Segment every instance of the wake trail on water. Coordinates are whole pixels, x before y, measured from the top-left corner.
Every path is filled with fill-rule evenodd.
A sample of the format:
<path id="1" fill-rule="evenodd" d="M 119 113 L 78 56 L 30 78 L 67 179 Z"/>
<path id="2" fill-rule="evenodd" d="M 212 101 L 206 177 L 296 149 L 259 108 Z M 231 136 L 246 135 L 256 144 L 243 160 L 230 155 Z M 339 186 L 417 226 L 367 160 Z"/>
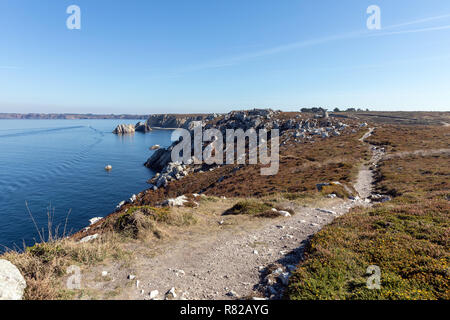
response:
<path id="1" fill-rule="evenodd" d="M 19 178 L 9 182 L 5 187 L 5 192 L 0 193 L 0 202 L 8 198 L 10 193 L 16 192 L 27 185 L 33 185 L 37 183 L 46 183 L 50 180 L 64 176 L 66 177 L 73 173 L 74 169 L 86 160 L 91 153 L 93 148 L 102 142 L 105 136 L 103 132 L 90 126 L 72 126 L 74 127 L 59 128 L 40 130 L 38 133 L 66 130 L 70 130 L 84 128 L 88 128 L 94 132 L 93 140 L 91 143 L 81 146 L 81 150 L 75 153 L 70 155 L 70 158 L 62 161 L 59 161 L 56 166 L 53 166 L 43 171 L 31 175 L 27 175 L 25 171 Z M 7 135 L 11 137 L 18 135 Z M 36 132 L 27 134 L 36 134 Z M 0 137 L 7 137 L 5 135 Z M 25 133 L 21 135 L 26 135 Z"/>
<path id="2" fill-rule="evenodd" d="M 47 133 L 62 131 L 77 129 L 83 128 L 86 126 L 73 126 L 69 127 L 53 128 L 28 129 L 28 131 L 14 133 L 4 134 L 0 134 L 0 138 L 7 138 L 23 136 L 32 135 L 36 135 L 40 134 Z M 6 131 L 12 131 L 10 130 L 3 130 Z"/>

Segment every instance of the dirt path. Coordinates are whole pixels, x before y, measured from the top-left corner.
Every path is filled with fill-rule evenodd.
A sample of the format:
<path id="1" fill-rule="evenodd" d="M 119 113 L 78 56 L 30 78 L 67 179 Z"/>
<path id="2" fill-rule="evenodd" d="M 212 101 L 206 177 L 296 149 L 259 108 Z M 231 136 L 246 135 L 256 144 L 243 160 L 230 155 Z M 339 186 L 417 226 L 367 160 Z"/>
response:
<path id="1" fill-rule="evenodd" d="M 374 146 L 370 146 L 372 153 L 372 157 L 369 165 L 363 164 L 360 169 L 358 175 L 357 180 L 354 186 L 357 191 L 362 199 L 367 199 L 371 195 L 372 191 L 373 171 L 369 168 L 372 166 L 376 166 L 377 164 L 385 154 L 384 149 L 381 149 Z M 361 142 L 365 142 L 365 140 L 373 134 L 374 128 L 370 128 L 368 132 L 360 139 Z"/>
<path id="2" fill-rule="evenodd" d="M 339 199 L 330 199 L 323 208 L 307 208 L 291 202 L 285 204 L 297 213 L 293 216 L 267 220 L 256 228 L 227 229 L 210 235 L 188 235 L 160 250 L 160 253 L 152 257 L 141 255 L 128 268 L 113 265 L 93 270 L 86 278 L 84 287 L 102 292 L 114 288 L 121 288 L 113 298 L 122 299 L 150 299 L 150 292 L 158 290 L 157 299 L 164 299 L 166 294 L 171 288 L 175 288 L 176 299 L 233 299 L 247 297 L 265 297 L 273 299 L 280 298 L 289 273 L 301 259 L 305 243 L 314 234 L 338 216 L 347 213 L 353 206 L 370 205 L 364 199 L 370 195 L 372 179 L 372 173 L 367 166 L 362 166 L 355 187 L 362 199 L 344 201 Z M 108 272 L 109 282 L 98 282 L 99 275 L 103 270 Z M 379 159 L 381 152 L 373 149 L 374 155 L 372 161 L 376 163 Z M 373 128 L 360 140 L 363 141 L 372 134 Z M 130 274 L 137 276 L 133 281 L 127 279 Z M 270 279 L 271 275 L 279 277 L 272 283 Z M 273 275 L 271 271 L 280 267 Z"/>

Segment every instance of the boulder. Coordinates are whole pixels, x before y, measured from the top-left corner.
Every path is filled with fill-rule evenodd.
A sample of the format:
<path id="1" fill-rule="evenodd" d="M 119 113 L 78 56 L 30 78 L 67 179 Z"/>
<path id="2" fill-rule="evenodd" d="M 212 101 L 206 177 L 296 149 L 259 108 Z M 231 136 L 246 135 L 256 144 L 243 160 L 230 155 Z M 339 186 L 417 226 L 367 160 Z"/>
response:
<path id="1" fill-rule="evenodd" d="M 169 147 L 169 149 L 162 148 L 157 150 L 153 153 L 153 155 L 146 161 L 145 166 L 156 171 L 160 171 L 164 169 L 171 160 L 171 151 L 172 151 Z"/>
<path id="2" fill-rule="evenodd" d="M 120 134 L 118 135 L 125 134 L 131 134 L 135 133 L 135 126 L 131 124 L 121 124 L 117 126 L 113 132 L 115 134 Z"/>
<path id="3" fill-rule="evenodd" d="M 25 288 L 26 288 L 26 282 L 24 278 L 16 266 L 15 266 L 10 262 L 6 260 L 0 259 L 0 300 L 22 300 Z"/>
<path id="4" fill-rule="evenodd" d="M 98 238 L 99 236 L 99 234 L 95 234 L 93 235 L 87 236 L 83 238 L 78 242 L 80 243 L 85 243 L 93 240 Z"/>
<path id="5" fill-rule="evenodd" d="M 156 145 L 158 144 L 155 145 L 151 147 L 150 146 L 150 150 L 157 150 L 161 148 L 160 145 Z"/>
<path id="6" fill-rule="evenodd" d="M 168 180 L 166 176 L 160 176 L 156 182 L 156 187 L 158 188 L 167 186 L 168 182 Z"/>
<path id="7" fill-rule="evenodd" d="M 150 292 L 149 296 L 150 300 L 154 300 L 158 297 L 159 293 L 159 291 L 158 290 L 154 290 Z"/>
<path id="8" fill-rule="evenodd" d="M 121 201 L 116 207 L 116 209 L 120 210 L 126 203 L 125 201 Z"/>
<path id="9" fill-rule="evenodd" d="M 289 212 L 285 211 L 278 211 L 278 214 L 285 217 L 290 217 L 291 215 Z"/>
<path id="10" fill-rule="evenodd" d="M 137 196 L 134 194 L 130 197 L 129 202 L 129 203 L 133 203 L 137 200 Z"/>
<path id="11" fill-rule="evenodd" d="M 186 196 L 182 195 L 182 196 L 172 199 L 168 199 L 163 202 L 162 204 L 163 206 L 176 207 L 180 207 L 184 205 L 185 203 L 189 201 Z"/>
<path id="12" fill-rule="evenodd" d="M 89 220 L 91 226 L 92 225 L 93 225 L 102 219 L 104 218 L 102 217 L 95 217 Z"/>
<path id="13" fill-rule="evenodd" d="M 145 133 L 153 130 L 151 128 L 146 122 L 138 122 L 135 126 L 135 131 L 137 132 L 141 132 Z"/>

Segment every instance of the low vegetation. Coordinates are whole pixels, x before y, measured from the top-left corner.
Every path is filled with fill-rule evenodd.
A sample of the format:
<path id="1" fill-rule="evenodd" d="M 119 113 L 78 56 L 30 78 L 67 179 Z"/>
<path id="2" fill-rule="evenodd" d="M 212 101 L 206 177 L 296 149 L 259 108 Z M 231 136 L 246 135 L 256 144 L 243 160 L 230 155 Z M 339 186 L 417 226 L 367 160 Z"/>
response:
<path id="1" fill-rule="evenodd" d="M 381 125 L 369 139 L 372 144 L 385 148 L 391 157 L 379 163 L 376 176 L 376 192 L 391 196 L 393 201 L 377 205 L 370 209 L 357 208 L 337 219 L 314 236 L 305 251 L 305 259 L 292 276 L 286 296 L 291 299 L 450 299 L 449 279 L 450 181 L 449 154 L 444 152 L 436 153 L 411 154 L 415 149 L 432 150 L 450 148 L 450 129 L 436 126 Z M 99 239 L 86 243 L 76 242 L 88 234 L 81 231 L 71 238 L 57 239 L 28 248 L 23 253 L 9 252 L 1 256 L 17 265 L 28 283 L 24 299 L 61 299 L 73 297 L 73 293 L 64 288 L 67 267 L 75 264 L 85 269 L 111 259 L 121 261 L 130 257 L 122 244 L 164 239 L 169 232 L 176 233 L 183 227 L 193 225 L 199 229 L 209 230 L 205 226 L 219 228 L 217 219 L 220 214 L 237 216 L 226 218 L 237 221 L 280 217 L 272 208 L 295 213 L 278 205 L 286 200 L 299 204 L 314 203 L 330 194 L 344 199 L 356 194 L 352 186 L 361 163 L 369 161 L 371 154 L 360 140 L 364 130 L 331 139 L 318 139 L 313 143 L 289 143 L 280 148 L 280 172 L 274 176 L 260 176 L 260 166 L 224 166 L 190 175 L 178 181 L 173 181 L 165 188 L 147 192 L 134 203 L 127 203 L 118 211 L 90 228 L 89 234 L 101 234 Z M 381 267 L 381 290 L 370 290 L 366 288 L 367 268 L 370 264 Z M 156 207 L 163 200 L 189 194 L 189 204 L 183 208 Z M 325 186 L 318 193 L 316 184 L 339 181 Z M 203 197 L 195 200 L 190 195 L 201 192 Z M 296 115 L 282 114 L 288 118 Z"/>
<path id="2" fill-rule="evenodd" d="M 159 208 L 148 206 L 138 206 L 129 208 L 128 210 L 113 219 L 109 219 L 107 223 L 113 230 L 126 237 L 138 238 L 142 239 L 146 238 L 150 235 L 156 236 L 158 238 L 162 238 L 163 234 L 159 228 L 161 224 L 175 226 L 183 226 L 195 223 L 196 221 L 192 213 L 186 212 L 176 212 L 167 208 Z"/>
<path id="3" fill-rule="evenodd" d="M 299 266 L 290 281 L 287 297 L 291 299 L 450 299 L 449 272 L 450 252 L 449 239 L 450 221 L 449 217 L 450 181 L 449 154 L 430 156 L 408 156 L 395 158 L 383 161 L 378 169 L 377 186 L 378 191 L 388 193 L 394 197 L 393 201 L 375 206 L 371 209 L 357 209 L 337 219 L 313 237 L 305 253 L 305 259 Z M 381 267 L 381 290 L 371 290 L 366 287 L 367 276 L 366 271 L 371 264 Z"/>
<path id="4" fill-rule="evenodd" d="M 246 200 L 244 201 L 240 201 L 231 208 L 224 213 L 226 215 L 247 215 L 258 216 L 271 211 L 272 207 L 270 204 L 254 200 Z"/>
<path id="5" fill-rule="evenodd" d="M 340 183 L 332 182 L 328 185 L 326 185 L 322 186 L 320 193 L 325 196 L 333 194 L 340 198 L 345 199 L 346 199 L 357 194 L 353 187 L 349 187 Z"/>
<path id="6" fill-rule="evenodd" d="M 130 254 L 121 249 L 115 236 L 111 234 L 98 240 L 87 243 L 78 243 L 69 239 L 61 239 L 45 243 L 37 244 L 35 246 L 26 248 L 23 253 L 15 252 L 7 252 L 1 257 L 10 261 L 18 267 L 27 282 L 27 287 L 23 299 L 36 300 L 65 299 L 72 294 L 63 284 L 66 273 L 68 267 L 74 265 L 83 268 L 89 267 L 104 261 L 107 259 L 122 260 Z"/>
<path id="7" fill-rule="evenodd" d="M 387 151 L 391 153 L 400 152 L 405 152 L 419 150 L 425 150 L 446 148 L 450 148 L 450 127 L 422 125 L 418 126 L 404 125 L 384 125 L 376 129 L 371 137 L 367 139 L 368 142 L 381 147 L 385 147 Z"/>

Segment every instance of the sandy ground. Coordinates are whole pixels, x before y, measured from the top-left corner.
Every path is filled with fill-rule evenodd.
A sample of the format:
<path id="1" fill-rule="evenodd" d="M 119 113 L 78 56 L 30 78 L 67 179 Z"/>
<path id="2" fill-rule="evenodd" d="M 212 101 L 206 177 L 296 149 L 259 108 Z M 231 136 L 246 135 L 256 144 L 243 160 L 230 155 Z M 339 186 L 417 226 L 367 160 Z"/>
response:
<path id="1" fill-rule="evenodd" d="M 118 265 L 109 265 L 95 268 L 84 274 L 83 286 L 87 292 L 97 292 L 99 298 L 122 299 L 150 299 L 150 292 L 157 290 L 156 299 L 164 299 L 171 288 L 175 288 L 175 299 L 229 299 L 259 297 L 274 299 L 281 298 L 284 286 L 281 280 L 274 286 L 267 283 L 266 275 L 272 270 L 274 264 L 288 274 L 301 259 L 306 242 L 314 234 L 338 216 L 347 213 L 353 206 L 369 206 L 369 202 L 365 200 L 371 194 L 372 180 L 372 172 L 368 166 L 376 164 L 382 156 L 382 152 L 369 146 L 374 154 L 371 163 L 361 167 L 355 187 L 362 199 L 350 200 L 330 199 L 317 208 L 304 206 L 291 202 L 285 202 L 296 214 L 290 217 L 282 217 L 275 219 L 260 219 L 256 226 L 247 221 L 239 228 L 223 228 L 210 233 L 190 233 L 180 236 L 177 240 L 159 248 L 158 253 L 151 255 L 141 254 L 136 250 L 135 258 L 128 266 Z M 361 140 L 363 141 L 372 134 L 372 128 Z M 109 272 L 107 277 L 101 277 L 102 270 Z M 129 275 L 134 275 L 135 279 L 129 279 Z M 84 298 L 94 298 L 88 294 Z M 114 294 L 104 294 L 109 291 Z"/>

